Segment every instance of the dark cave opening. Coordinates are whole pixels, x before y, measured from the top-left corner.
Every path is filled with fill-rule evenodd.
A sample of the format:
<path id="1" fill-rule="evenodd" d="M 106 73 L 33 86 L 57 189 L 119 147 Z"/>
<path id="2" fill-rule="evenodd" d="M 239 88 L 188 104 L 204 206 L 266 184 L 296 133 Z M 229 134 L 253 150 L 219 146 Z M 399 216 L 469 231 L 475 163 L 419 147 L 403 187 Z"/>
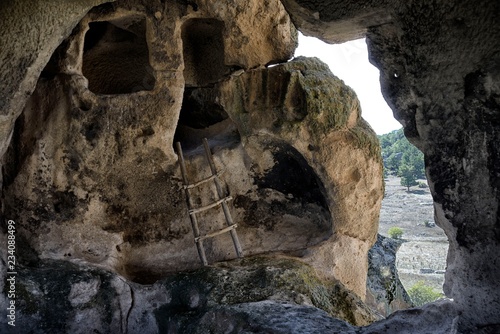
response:
<path id="1" fill-rule="evenodd" d="M 50 80 L 52 79 L 61 72 L 60 65 L 61 60 L 66 56 L 67 49 L 68 45 L 68 41 L 64 40 L 56 49 L 52 55 L 48 62 L 42 71 L 40 75 L 40 79 L 45 79 Z"/>
<path id="2" fill-rule="evenodd" d="M 218 146 L 227 146 L 240 142 L 240 135 L 235 123 L 229 117 L 222 105 L 216 102 L 217 91 L 213 88 L 186 88 L 184 94 L 183 101 L 175 134 L 174 135 L 174 143 L 180 142 L 183 149 L 189 151 L 201 146 L 203 138 L 207 138 L 211 142 Z"/>
<path id="3" fill-rule="evenodd" d="M 210 89 L 206 89 L 186 88 L 184 92 L 183 102 L 179 119 L 179 124 L 187 126 L 196 129 L 201 129 L 206 128 L 223 121 L 227 119 L 228 115 L 222 106 L 214 101 L 214 92 Z"/>
<path id="4" fill-rule="evenodd" d="M 183 51 L 184 63 L 185 67 L 184 72 L 185 83 L 186 87 L 198 87 L 207 85 L 216 82 L 229 73 L 229 67 L 225 65 L 223 33 L 224 26 L 224 22 L 214 19 L 190 19 L 184 25 L 182 31 Z"/>
<path id="5" fill-rule="evenodd" d="M 123 94 L 153 90 L 155 83 L 154 71 L 149 63 L 149 51 L 146 38 L 146 22 L 143 16 L 133 15 L 116 20 L 91 22 L 84 41 L 82 73 L 89 81 L 89 90 L 98 94 Z"/>
<path id="6" fill-rule="evenodd" d="M 190 19 L 183 25 L 182 32 L 185 88 L 182 105 L 173 143 L 180 142 L 184 150 L 192 150 L 201 145 L 203 138 L 207 138 L 216 145 L 224 146 L 240 142 L 240 136 L 235 124 L 229 117 L 224 108 L 217 100 L 218 90 L 213 84 L 219 81 L 229 73 L 230 67 L 225 66 L 223 33 L 224 22 L 214 19 Z"/>
<path id="7" fill-rule="evenodd" d="M 260 150 L 271 153 L 274 164 L 269 168 L 258 167 L 259 162 L 254 160 L 256 164 L 249 170 L 253 172 L 254 183 L 257 187 L 246 193 L 237 194 L 233 203 L 236 208 L 244 210 L 244 217 L 241 221 L 242 225 L 248 228 L 256 228 L 272 233 L 287 230 L 293 235 L 297 237 L 291 246 L 284 242 L 280 245 L 284 250 L 289 247 L 295 250 L 290 253 L 294 256 L 304 256 L 303 249 L 308 247 L 298 242 L 300 238 L 307 235 L 311 244 L 318 244 L 330 238 L 334 232 L 334 222 L 330 209 L 327 190 L 318 174 L 299 151 L 291 145 L 282 141 L 268 138 L 260 142 Z"/>
<path id="8" fill-rule="evenodd" d="M 270 188 L 292 197 L 305 203 L 314 203 L 329 211 L 328 201 L 326 195 L 326 189 L 316 173 L 299 152 L 291 146 L 286 144 L 274 144 L 274 146 L 268 148 L 273 152 L 273 156 L 276 163 L 266 174 L 256 180 L 260 189 Z"/>

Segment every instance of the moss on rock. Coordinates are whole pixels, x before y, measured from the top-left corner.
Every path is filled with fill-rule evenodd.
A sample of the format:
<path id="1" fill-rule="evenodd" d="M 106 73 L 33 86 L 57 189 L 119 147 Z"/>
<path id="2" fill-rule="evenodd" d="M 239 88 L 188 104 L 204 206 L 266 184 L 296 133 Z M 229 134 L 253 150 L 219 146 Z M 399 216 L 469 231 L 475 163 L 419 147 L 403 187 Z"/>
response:
<path id="1" fill-rule="evenodd" d="M 381 164 L 382 160 L 380 144 L 378 138 L 373 130 L 365 120 L 361 119 L 355 127 L 349 129 L 349 135 L 353 138 L 352 142 L 360 149 L 364 150 L 369 154 L 367 155 L 376 161 Z"/>

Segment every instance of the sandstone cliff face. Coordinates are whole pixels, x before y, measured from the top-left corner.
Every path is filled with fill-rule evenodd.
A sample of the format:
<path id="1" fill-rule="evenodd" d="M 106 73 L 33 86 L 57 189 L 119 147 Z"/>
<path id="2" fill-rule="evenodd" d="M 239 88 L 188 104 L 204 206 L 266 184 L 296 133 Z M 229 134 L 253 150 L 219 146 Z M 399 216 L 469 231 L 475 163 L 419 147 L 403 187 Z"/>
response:
<path id="1" fill-rule="evenodd" d="M 180 141 L 184 149 L 190 182 L 209 176 L 208 165 L 201 149 L 201 139 L 207 136 L 218 170 L 224 170 L 224 190 L 234 198 L 232 210 L 245 256 L 268 253 L 294 256 L 311 265 L 322 280 L 340 282 L 364 300 L 366 290 L 367 252 L 375 240 L 382 193 L 382 168 L 376 136 L 360 116 L 359 104 L 353 92 L 329 72 L 327 66 L 315 59 L 297 59 L 287 63 L 296 45 L 296 32 L 280 1 L 223 3 L 210 1 L 187 5 L 179 2 L 153 3 L 131 0 L 94 7 L 80 22 L 73 20 L 74 29 L 49 57 L 15 125 L 8 149 L 3 157 L 3 216 L 16 221 L 19 241 L 27 251 L 19 254 L 21 262 L 33 265 L 40 259 L 83 262 L 104 268 L 139 283 L 152 283 L 168 274 L 200 267 L 181 186 L 181 179 L 173 142 Z M 235 257 L 230 237 L 225 235 L 204 241 L 210 263 L 228 260 Z M 202 233 L 209 233 L 224 227 L 223 213 L 214 210 L 200 216 Z M 197 206 L 207 205 L 217 199 L 213 188 L 205 186 L 192 194 Z M 9 104 L 8 109 L 12 121 L 18 112 Z M 354 323 L 367 325 L 368 319 Z"/>

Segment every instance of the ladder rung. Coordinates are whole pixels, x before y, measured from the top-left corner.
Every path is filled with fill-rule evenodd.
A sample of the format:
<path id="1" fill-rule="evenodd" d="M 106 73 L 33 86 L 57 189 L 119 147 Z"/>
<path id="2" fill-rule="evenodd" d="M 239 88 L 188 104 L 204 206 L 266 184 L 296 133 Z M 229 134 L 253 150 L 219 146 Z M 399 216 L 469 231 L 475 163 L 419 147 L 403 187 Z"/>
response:
<path id="1" fill-rule="evenodd" d="M 227 196 L 227 197 L 221 199 L 215 202 L 203 207 L 192 209 L 189 210 L 189 214 L 191 215 L 208 210 L 217 206 L 225 202 L 229 201 L 233 199 L 231 196 Z"/>
<path id="2" fill-rule="evenodd" d="M 203 236 L 197 237 L 194 239 L 196 243 L 203 240 L 217 236 L 221 234 L 229 232 L 237 227 L 237 224 L 233 224 L 233 225 L 226 227 L 222 229 L 209 234 Z"/>
<path id="3" fill-rule="evenodd" d="M 209 181 L 210 181 L 217 177 L 220 177 L 224 171 L 223 169 L 216 174 L 210 176 L 195 183 L 191 184 L 183 185 L 183 189 L 191 189 Z"/>

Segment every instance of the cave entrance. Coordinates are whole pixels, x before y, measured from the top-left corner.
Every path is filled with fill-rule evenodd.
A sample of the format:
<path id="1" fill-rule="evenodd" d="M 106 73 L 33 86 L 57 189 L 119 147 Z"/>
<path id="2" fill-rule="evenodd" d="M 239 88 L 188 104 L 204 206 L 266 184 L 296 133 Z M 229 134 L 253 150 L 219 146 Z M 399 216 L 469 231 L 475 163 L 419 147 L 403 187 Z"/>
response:
<path id="1" fill-rule="evenodd" d="M 82 73 L 89 81 L 89 90 L 98 94 L 126 94 L 141 91 L 149 91 L 153 89 L 155 84 L 154 71 L 149 63 L 149 51 L 146 38 L 146 21 L 144 17 L 137 15 L 132 15 L 115 20 L 91 22 L 84 41 Z"/>
<path id="2" fill-rule="evenodd" d="M 188 153 L 201 146 L 203 138 L 207 138 L 212 146 L 231 147 L 240 142 L 240 135 L 235 123 L 229 117 L 223 106 L 216 101 L 217 91 L 215 88 L 190 88 L 186 87 L 184 93 L 184 97 L 174 138 L 174 143 L 180 142 L 184 150 Z"/>
<path id="3" fill-rule="evenodd" d="M 386 263 L 397 268 L 397 273 L 405 289 L 418 292 L 418 283 L 423 282 L 424 288 L 429 287 L 442 294 L 448 247 L 448 240 L 443 230 L 434 223 L 433 201 L 425 175 L 423 155 L 419 150 L 408 142 L 399 123 L 394 119 L 392 111 L 385 101 L 381 93 L 378 69 L 369 63 L 368 49 L 364 38 L 341 44 L 330 45 L 312 37 L 306 37 L 299 33 L 299 44 L 295 56 L 318 57 L 329 66 L 333 73 L 354 89 L 362 107 L 363 117 L 379 135 L 384 163 L 385 195 L 382 204 L 379 222 L 379 240 L 384 240 L 370 251 L 369 256 L 376 256 L 377 249 L 388 249 L 385 244 L 395 244 L 396 263 Z M 409 189 L 401 184 L 401 168 L 404 164 L 412 168 L 414 179 Z M 390 237 L 399 237 L 391 232 L 391 228 L 400 228 L 403 233 L 397 241 Z M 381 269 L 373 268 L 375 273 Z M 390 307 L 386 311 L 395 310 Z"/>
<path id="4" fill-rule="evenodd" d="M 217 102 L 218 91 L 214 84 L 229 74 L 230 68 L 225 65 L 223 36 L 224 22 L 214 19 L 190 19 L 183 25 L 182 32 L 185 87 L 183 101 L 174 138 L 174 143 L 180 141 L 183 149 L 189 152 L 202 144 L 202 138 L 208 138 L 211 145 L 224 146 L 240 142 L 240 138 L 238 130 L 221 104 Z"/>

